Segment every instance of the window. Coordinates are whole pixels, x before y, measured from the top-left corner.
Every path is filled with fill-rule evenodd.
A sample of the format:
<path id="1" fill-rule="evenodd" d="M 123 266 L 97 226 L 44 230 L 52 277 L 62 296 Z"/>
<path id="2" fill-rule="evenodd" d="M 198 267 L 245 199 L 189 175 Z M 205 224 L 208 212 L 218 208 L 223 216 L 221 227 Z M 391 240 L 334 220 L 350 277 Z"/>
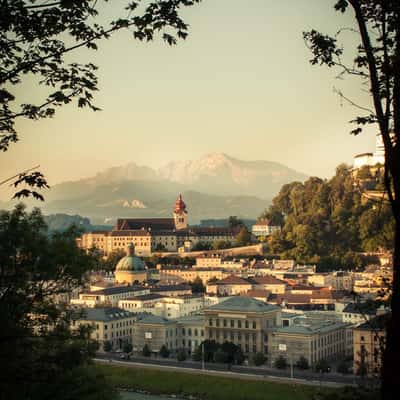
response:
<path id="1" fill-rule="evenodd" d="M 241 325 L 241 321 L 239 320 L 237 321 L 238 325 L 238 329 L 239 328 L 243 327 Z"/>
<path id="2" fill-rule="evenodd" d="M 256 321 L 253 321 L 252 325 L 253 329 L 256 329 L 257 327 Z"/>
<path id="3" fill-rule="evenodd" d="M 223 321 L 223 326 L 226 327 L 227 327 L 227 321 L 225 318 Z"/>
<path id="4" fill-rule="evenodd" d="M 230 327 L 232 327 L 233 329 L 234 325 L 234 320 L 230 320 Z"/>
<path id="5" fill-rule="evenodd" d="M 104 326 L 105 331 L 106 330 L 108 329 L 108 325 L 106 323 Z"/>
<path id="6" fill-rule="evenodd" d="M 212 318 L 210 318 L 209 321 L 209 326 L 210 326 L 214 325 L 212 323 Z"/>
<path id="7" fill-rule="evenodd" d="M 194 329 L 194 336 L 198 336 L 198 330 L 196 329 Z"/>
<path id="8" fill-rule="evenodd" d="M 246 332 L 245 337 L 246 342 L 250 341 L 249 340 L 249 334 L 247 333 Z"/>
<path id="9" fill-rule="evenodd" d="M 245 328 L 249 328 L 249 323 L 246 319 L 245 324 Z"/>
<path id="10" fill-rule="evenodd" d="M 361 341 L 364 341 L 365 340 L 363 335 L 362 337 L 361 335 Z"/>
<path id="11" fill-rule="evenodd" d="M 219 327 L 220 326 L 219 321 L 219 319 L 216 319 L 216 326 Z"/>

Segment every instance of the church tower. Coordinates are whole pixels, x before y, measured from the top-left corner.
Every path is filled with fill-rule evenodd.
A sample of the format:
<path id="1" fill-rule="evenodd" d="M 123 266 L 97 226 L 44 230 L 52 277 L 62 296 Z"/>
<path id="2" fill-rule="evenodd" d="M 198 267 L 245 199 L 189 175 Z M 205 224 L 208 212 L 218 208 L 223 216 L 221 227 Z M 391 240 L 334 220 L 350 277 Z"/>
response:
<path id="1" fill-rule="evenodd" d="M 183 201 L 181 193 L 175 202 L 175 206 L 173 216 L 174 214 L 175 228 L 178 230 L 187 228 L 187 214 L 186 205 Z"/>

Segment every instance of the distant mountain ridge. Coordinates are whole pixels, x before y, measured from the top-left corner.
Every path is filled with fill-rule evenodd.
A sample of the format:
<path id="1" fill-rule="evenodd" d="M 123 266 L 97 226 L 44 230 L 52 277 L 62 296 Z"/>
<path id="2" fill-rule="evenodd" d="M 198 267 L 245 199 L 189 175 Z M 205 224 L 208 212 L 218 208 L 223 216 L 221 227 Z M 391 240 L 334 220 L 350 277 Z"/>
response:
<path id="1" fill-rule="evenodd" d="M 308 176 L 277 163 L 266 161 L 242 161 L 221 153 L 213 153 L 192 161 L 174 161 L 157 170 L 146 166 L 140 166 L 133 162 L 104 170 L 89 178 L 56 184 L 45 195 L 46 200 L 42 208 L 46 214 L 60 213 L 85 215 L 97 223 L 112 223 L 117 217 L 167 217 L 171 215 L 174 202 L 178 193 L 182 193 L 188 206 L 190 223 L 198 223 L 201 219 L 214 218 L 225 218 L 231 215 L 254 219 L 267 207 L 270 201 L 278 192 L 282 185 L 294 181 L 304 181 Z"/>

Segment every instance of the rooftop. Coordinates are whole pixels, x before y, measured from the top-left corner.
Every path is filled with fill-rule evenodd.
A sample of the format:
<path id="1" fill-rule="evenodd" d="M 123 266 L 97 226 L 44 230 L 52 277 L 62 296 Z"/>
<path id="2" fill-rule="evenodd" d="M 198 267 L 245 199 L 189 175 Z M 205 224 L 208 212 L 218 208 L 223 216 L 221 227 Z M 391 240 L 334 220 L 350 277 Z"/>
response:
<path id="1" fill-rule="evenodd" d="M 338 329 L 344 328 L 349 325 L 344 323 L 335 321 L 322 321 L 310 320 L 306 318 L 302 318 L 300 323 L 295 323 L 290 326 L 279 328 L 277 329 L 276 334 L 295 334 L 310 335 L 329 332 Z"/>
<path id="2" fill-rule="evenodd" d="M 146 315 L 143 317 L 139 319 L 138 323 L 142 324 L 157 325 L 164 325 L 174 323 L 174 321 L 170 320 L 169 320 L 166 318 L 155 315 L 149 314 L 151 315 Z"/>
<path id="3" fill-rule="evenodd" d="M 73 319 L 77 320 L 81 319 L 89 321 L 99 321 L 104 322 L 122 319 L 135 316 L 134 314 L 128 311 L 115 307 L 107 307 L 105 308 L 84 308 L 79 312 L 76 313 Z"/>
<path id="4" fill-rule="evenodd" d="M 207 310 L 214 311 L 229 311 L 252 312 L 268 312 L 276 310 L 280 310 L 280 307 L 274 306 L 276 305 L 266 304 L 265 302 L 249 297 L 240 296 L 236 296 L 228 299 L 217 304 L 207 308 Z"/>
<path id="5" fill-rule="evenodd" d="M 146 288 L 139 286 L 111 286 L 113 287 L 108 287 L 103 289 L 92 291 L 91 291 L 87 294 L 98 295 L 112 295 L 116 294 L 133 292 L 146 290 Z"/>

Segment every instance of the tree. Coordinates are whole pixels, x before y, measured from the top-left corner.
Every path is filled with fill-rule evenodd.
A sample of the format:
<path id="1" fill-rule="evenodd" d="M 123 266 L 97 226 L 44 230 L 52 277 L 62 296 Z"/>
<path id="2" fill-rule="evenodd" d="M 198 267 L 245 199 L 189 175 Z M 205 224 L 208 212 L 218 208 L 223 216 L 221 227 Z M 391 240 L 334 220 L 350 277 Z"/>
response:
<path id="1" fill-rule="evenodd" d="M 356 135 L 361 133 L 363 126 L 372 124 L 378 127 L 383 143 L 385 151 L 384 181 L 387 195 L 392 211 L 395 222 L 394 253 L 393 258 L 393 281 L 391 301 L 391 318 L 388 322 L 386 330 L 387 338 L 383 359 L 382 378 L 382 388 L 381 392 L 383 400 L 394 399 L 399 392 L 400 384 L 397 375 L 396 366 L 400 357 L 400 343 L 397 339 L 400 335 L 400 167 L 400 9 L 400 4 L 398 0 L 336 0 L 335 9 L 342 13 L 351 11 L 355 19 L 359 42 L 353 65 L 348 66 L 343 63 L 343 57 L 344 49 L 338 41 L 339 36 L 345 29 L 340 30 L 336 37 L 323 34 L 314 30 L 304 33 L 304 37 L 313 54 L 312 63 L 341 69 L 340 76 L 350 75 L 359 78 L 362 84 L 369 86 L 373 107 L 356 106 L 367 113 L 357 117 L 352 121 L 358 126 L 351 132 Z M 341 93 L 339 93 L 343 99 L 355 104 Z"/>
<path id="2" fill-rule="evenodd" d="M 266 358 L 264 354 L 260 352 L 257 352 L 253 357 L 253 361 L 256 366 L 260 366 L 266 363 Z"/>
<path id="3" fill-rule="evenodd" d="M 112 344 L 111 342 L 107 340 L 108 341 L 104 341 L 103 346 L 103 348 L 104 352 L 108 352 L 112 351 Z"/>
<path id="4" fill-rule="evenodd" d="M 151 350 L 149 346 L 147 345 L 149 344 L 145 344 L 142 349 L 142 355 L 145 357 L 150 357 L 151 354 Z"/>
<path id="5" fill-rule="evenodd" d="M 203 357 L 202 347 L 200 346 L 198 346 L 193 353 L 192 356 L 193 361 L 202 361 Z"/>
<path id="6" fill-rule="evenodd" d="M 234 362 L 238 365 L 242 365 L 244 363 L 245 357 L 240 347 L 238 347 L 234 355 Z"/>
<path id="7" fill-rule="evenodd" d="M 185 361 L 187 357 L 186 352 L 182 349 L 180 350 L 178 350 L 177 355 L 177 359 L 180 363 L 181 362 Z"/>
<path id="8" fill-rule="evenodd" d="M 162 345 L 160 349 L 159 353 L 162 358 L 168 358 L 170 354 L 170 352 L 166 346 L 164 345 Z"/>
<path id="9" fill-rule="evenodd" d="M 158 243 L 155 248 L 154 251 L 161 252 L 166 252 L 167 250 L 167 249 L 162 243 Z"/>
<path id="10" fill-rule="evenodd" d="M 244 224 L 242 220 L 241 220 L 236 216 L 230 216 L 228 219 L 228 227 L 231 229 L 240 228 L 244 226 Z"/>
<path id="11" fill-rule="evenodd" d="M 132 38 L 143 41 L 150 41 L 159 34 L 169 45 L 175 44 L 178 39 L 185 39 L 188 34 L 188 26 L 179 15 L 180 8 L 197 3 L 201 0 L 173 0 L 151 1 L 141 5 L 142 0 L 128 1 L 121 10 L 124 15 L 103 24 L 97 17 L 103 2 L 84 0 L 62 0 L 50 2 L 43 0 L 2 0 L 1 5 L 0 23 L 2 28 L 0 43 L 0 151 L 7 151 L 11 144 L 20 140 L 15 126 L 18 119 L 25 118 L 37 120 L 54 116 L 57 108 L 76 100 L 77 107 L 87 107 L 95 111 L 100 109 L 93 104 L 93 93 L 98 90 L 97 67 L 92 63 L 81 64 L 77 59 L 71 59 L 78 49 L 97 50 L 99 41 L 106 39 L 122 29 L 128 29 L 133 33 Z M 4 181 L 4 183 L 16 177 L 15 186 L 24 184 L 28 186 L 15 194 L 17 198 L 31 196 L 44 200 L 39 190 L 48 187 L 43 175 L 32 168 Z M 28 76 L 43 87 L 46 93 L 43 98 L 34 104 L 17 93 L 25 93 L 17 88 L 24 83 Z"/>
<path id="12" fill-rule="evenodd" d="M 315 371 L 323 373 L 327 373 L 331 371 L 331 368 L 327 360 L 323 359 L 320 359 L 315 365 Z"/>
<path id="13" fill-rule="evenodd" d="M 103 398 L 112 398 L 111 392 L 102 377 L 91 373 L 88 367 L 98 348 L 98 342 L 91 339 L 92 327 L 83 325 L 70 330 L 74 319 L 79 319 L 83 316 L 67 308 L 58 299 L 85 283 L 84 278 L 85 272 L 93 267 L 96 260 L 77 247 L 76 240 L 79 232 L 73 228 L 61 233 L 49 234 L 40 211 L 36 209 L 28 213 L 23 205 L 17 205 L 14 210 L 0 213 L 0 362 L 5 366 L 0 385 L 1 397 L 12 399 L 75 398 L 88 398 L 87 387 L 91 387 L 91 395 L 101 397 L 103 388 L 106 393 Z M 88 384 L 80 386 L 81 379 Z M 99 378 L 96 386 L 95 377 Z"/>
<path id="14" fill-rule="evenodd" d="M 344 360 L 341 360 L 338 364 L 336 369 L 338 373 L 347 374 L 351 373 L 350 372 L 350 367 L 349 363 Z"/>
<path id="15" fill-rule="evenodd" d="M 113 250 L 104 260 L 101 256 L 99 259 L 98 268 L 102 270 L 110 271 L 114 271 L 117 264 L 119 260 L 125 256 L 126 256 L 126 254 L 125 250 L 119 249 L 115 249 L 117 250 Z"/>
<path id="16" fill-rule="evenodd" d="M 251 234 L 245 226 L 242 226 L 237 236 L 236 237 L 236 245 L 239 246 L 245 246 L 251 243 Z"/>
<path id="17" fill-rule="evenodd" d="M 232 245 L 230 241 L 226 240 L 219 240 L 215 242 L 214 241 L 213 248 L 214 250 L 227 249 L 232 247 Z"/>
<path id="18" fill-rule="evenodd" d="M 127 342 L 126 341 L 123 345 L 123 349 L 122 347 L 124 353 L 131 353 L 133 349 L 133 347 L 131 343 Z"/>
<path id="19" fill-rule="evenodd" d="M 285 369 L 287 367 L 287 363 L 286 359 L 282 356 L 280 356 L 275 360 L 274 364 L 275 368 L 280 369 Z"/>
<path id="20" fill-rule="evenodd" d="M 228 363 L 229 361 L 229 354 L 221 349 L 220 347 L 214 354 L 214 362 L 219 363 Z"/>
<path id="21" fill-rule="evenodd" d="M 205 287 L 200 277 L 196 277 L 193 282 L 189 282 L 190 287 L 191 285 L 192 293 L 204 293 L 206 288 Z"/>
<path id="22" fill-rule="evenodd" d="M 296 367 L 304 370 L 309 369 L 309 364 L 307 359 L 303 356 L 301 356 L 296 363 Z"/>

